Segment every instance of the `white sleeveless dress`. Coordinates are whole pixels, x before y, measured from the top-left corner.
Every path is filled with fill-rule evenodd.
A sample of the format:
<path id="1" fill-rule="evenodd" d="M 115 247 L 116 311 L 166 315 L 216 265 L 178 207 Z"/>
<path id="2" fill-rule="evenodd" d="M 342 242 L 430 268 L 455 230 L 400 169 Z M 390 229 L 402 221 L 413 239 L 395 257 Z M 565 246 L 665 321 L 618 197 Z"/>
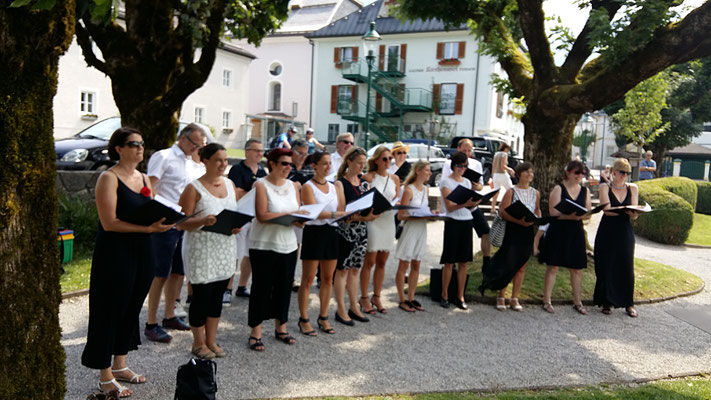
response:
<path id="1" fill-rule="evenodd" d="M 367 223 L 367 229 L 368 239 L 367 252 L 383 251 L 390 252 L 394 250 L 395 235 L 394 210 L 390 210 L 385 212 L 375 220 Z M 396 184 L 390 178 L 389 174 L 385 177 L 381 176 L 376 173 L 370 186 L 379 191 L 387 199 L 392 202 L 396 197 Z"/>
<path id="2" fill-rule="evenodd" d="M 398 241 L 395 256 L 399 259 L 405 261 L 409 261 L 413 260 L 420 261 L 425 257 L 427 246 L 427 221 L 423 219 L 421 220 L 410 220 L 406 221 L 401 235 Z M 428 186 L 425 185 L 422 191 L 418 191 L 413 184 L 408 186 L 412 191 L 413 195 L 409 205 L 420 208 L 428 206 Z"/>
<path id="3" fill-rule="evenodd" d="M 228 279 L 234 274 L 237 252 L 235 235 L 229 236 L 213 232 L 202 231 L 198 229 L 193 231 L 186 231 L 183 238 L 182 253 L 186 276 L 191 284 L 204 284 Z M 200 215 L 216 215 L 225 209 L 236 210 L 236 198 L 232 181 L 227 178 L 222 177 L 227 190 L 227 196 L 223 198 L 214 197 L 197 179 L 189 184 L 201 195 L 195 207 L 196 210 L 203 210 Z"/>
<path id="4" fill-rule="evenodd" d="M 292 227 L 271 223 L 260 223 L 256 217 L 253 221 L 249 241 L 249 248 L 254 249 L 272 251 L 284 254 L 288 254 L 298 249 L 298 247 L 296 235 Z M 284 184 L 280 186 L 274 185 L 265 178 L 260 180 L 264 185 L 268 202 L 268 211 L 276 213 L 285 212 L 295 212 L 299 207 L 296 197 L 294 185 L 292 181 L 286 180 Z"/>

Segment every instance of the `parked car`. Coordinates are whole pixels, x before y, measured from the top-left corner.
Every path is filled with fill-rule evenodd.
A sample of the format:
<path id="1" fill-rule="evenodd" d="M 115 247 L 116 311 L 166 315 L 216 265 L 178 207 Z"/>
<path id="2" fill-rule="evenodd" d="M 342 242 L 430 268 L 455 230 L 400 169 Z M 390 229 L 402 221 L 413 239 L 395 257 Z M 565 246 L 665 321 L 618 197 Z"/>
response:
<path id="1" fill-rule="evenodd" d="M 474 144 L 473 153 L 473 157 L 482 163 L 484 174 L 484 179 L 487 183 L 491 176 L 493 157 L 497 151 L 502 141 L 494 138 L 473 136 L 456 136 L 451 139 L 448 147 L 444 148 L 440 148 L 448 158 L 456 151 L 457 143 L 462 139 L 470 139 Z M 509 154 L 508 161 L 509 167 L 514 168 L 522 159 L 517 155 L 515 151 L 511 150 Z"/>
<path id="2" fill-rule="evenodd" d="M 72 137 L 55 141 L 55 151 L 57 155 L 57 169 L 62 170 L 105 170 L 116 163 L 109 159 L 107 146 L 110 138 L 114 131 L 121 127 L 120 117 L 110 117 L 94 124 L 86 128 Z M 197 124 L 206 132 L 208 143 L 215 140 L 209 128 L 202 124 Z M 188 124 L 188 122 L 180 122 L 178 132 Z"/>
<path id="3" fill-rule="evenodd" d="M 410 150 L 407 156 L 407 161 L 411 163 L 421 160 L 428 160 L 428 153 L 432 175 L 429 184 L 433 186 L 438 186 L 442 176 L 442 171 L 446 158 L 441 149 L 433 146 L 429 147 L 429 153 L 427 144 L 416 144 L 410 143 L 409 145 Z M 367 152 L 368 157 L 372 156 L 376 148 L 383 145 L 391 149 L 394 143 L 383 143 L 369 149 Z"/>

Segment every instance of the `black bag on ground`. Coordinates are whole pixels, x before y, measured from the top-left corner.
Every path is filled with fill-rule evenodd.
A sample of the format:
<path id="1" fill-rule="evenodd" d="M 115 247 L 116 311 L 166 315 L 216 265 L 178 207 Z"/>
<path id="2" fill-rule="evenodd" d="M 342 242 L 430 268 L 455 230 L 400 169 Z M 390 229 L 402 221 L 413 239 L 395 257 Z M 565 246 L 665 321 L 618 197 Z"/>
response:
<path id="1" fill-rule="evenodd" d="M 217 366 L 215 362 L 211 360 L 205 360 L 192 358 L 189 362 L 183 365 L 178 368 L 175 396 L 174 400 L 215 400 L 217 389 L 216 374 Z"/>
<path id="2" fill-rule="evenodd" d="M 442 268 L 432 268 L 430 271 L 430 296 L 432 301 L 439 302 L 441 298 L 442 284 Z M 454 304 L 457 300 L 457 288 L 458 284 L 457 277 L 457 268 L 453 268 L 452 275 L 448 288 L 448 301 Z M 465 288 L 468 283 L 469 275 L 466 277 Z"/>

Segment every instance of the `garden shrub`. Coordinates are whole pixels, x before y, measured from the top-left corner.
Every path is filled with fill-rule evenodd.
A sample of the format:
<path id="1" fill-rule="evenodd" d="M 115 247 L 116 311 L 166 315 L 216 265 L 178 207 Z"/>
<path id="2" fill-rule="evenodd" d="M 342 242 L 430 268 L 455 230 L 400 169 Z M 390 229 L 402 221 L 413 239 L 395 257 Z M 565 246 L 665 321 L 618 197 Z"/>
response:
<path id="1" fill-rule="evenodd" d="M 683 198 L 670 191 L 664 190 L 662 185 L 656 184 L 652 181 L 638 182 L 639 190 L 639 204 L 649 203 L 654 211 L 649 213 L 641 214 L 637 220 L 632 222 L 636 233 L 651 240 L 662 243 L 678 245 L 682 244 L 686 241 L 693 223 L 694 210 L 691 205 Z"/>
<path id="2" fill-rule="evenodd" d="M 685 177 L 668 177 L 637 182 L 638 185 L 654 185 L 662 189 L 675 194 L 681 197 L 691 205 L 692 209 L 696 209 L 697 195 L 697 184 L 692 180 Z"/>
<path id="3" fill-rule="evenodd" d="M 696 212 L 704 214 L 711 215 L 711 182 L 695 181 L 698 191 L 696 207 Z"/>
<path id="4" fill-rule="evenodd" d="M 58 226 L 74 231 L 74 254 L 90 254 L 93 250 L 99 220 L 96 205 L 93 200 L 77 196 L 71 196 L 65 193 L 59 192 L 58 195 L 59 211 Z"/>

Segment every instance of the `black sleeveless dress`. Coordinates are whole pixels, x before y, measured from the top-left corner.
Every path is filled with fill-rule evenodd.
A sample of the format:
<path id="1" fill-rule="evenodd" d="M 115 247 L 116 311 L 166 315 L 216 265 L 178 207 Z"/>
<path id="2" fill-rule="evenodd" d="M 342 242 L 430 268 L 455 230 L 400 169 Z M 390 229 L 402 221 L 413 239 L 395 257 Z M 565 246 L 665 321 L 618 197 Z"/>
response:
<path id="1" fill-rule="evenodd" d="M 125 355 L 131 350 L 136 350 L 141 343 L 139 327 L 139 314 L 151 284 L 154 274 L 150 235 L 141 233 L 125 233 L 105 231 L 99 222 L 91 269 L 89 299 L 89 322 L 87 340 L 82 356 L 82 365 L 96 370 L 111 367 L 112 355 Z M 118 178 L 116 213 L 117 218 L 124 220 L 133 210 L 152 199 L 132 190 Z M 144 176 L 144 188 L 146 184 Z"/>
<path id="2" fill-rule="evenodd" d="M 339 235 L 339 252 L 337 264 L 337 269 L 341 270 L 353 268 L 357 269 L 361 267 L 365 256 L 368 240 L 366 223 L 362 221 L 346 222 L 340 221 L 337 227 L 337 231 Z M 339 180 L 343 186 L 345 201 L 348 203 L 356 199 L 368 190 L 368 182 L 359 176 L 360 186 L 354 186 L 349 180 L 342 176 Z"/>
<path id="3" fill-rule="evenodd" d="M 542 244 L 539 260 L 549 266 L 555 266 L 564 267 L 572 269 L 583 269 L 587 266 L 586 243 L 584 228 L 582 220 L 560 220 L 556 219 L 551 222 L 546 234 L 545 240 Z M 582 186 L 579 194 L 576 199 L 572 199 L 563 184 L 561 184 L 561 201 L 568 199 L 574 201 L 582 207 L 586 207 L 587 189 Z"/>
<path id="4" fill-rule="evenodd" d="M 595 272 L 597 277 L 593 299 L 595 305 L 606 307 L 628 307 L 633 306 L 634 287 L 634 256 L 635 238 L 633 229 L 628 215 L 624 214 L 617 216 L 611 216 L 603 215 L 595 238 Z M 631 191 L 628 185 L 626 197 L 621 203 L 610 189 L 609 195 L 611 207 L 631 204 Z"/>

